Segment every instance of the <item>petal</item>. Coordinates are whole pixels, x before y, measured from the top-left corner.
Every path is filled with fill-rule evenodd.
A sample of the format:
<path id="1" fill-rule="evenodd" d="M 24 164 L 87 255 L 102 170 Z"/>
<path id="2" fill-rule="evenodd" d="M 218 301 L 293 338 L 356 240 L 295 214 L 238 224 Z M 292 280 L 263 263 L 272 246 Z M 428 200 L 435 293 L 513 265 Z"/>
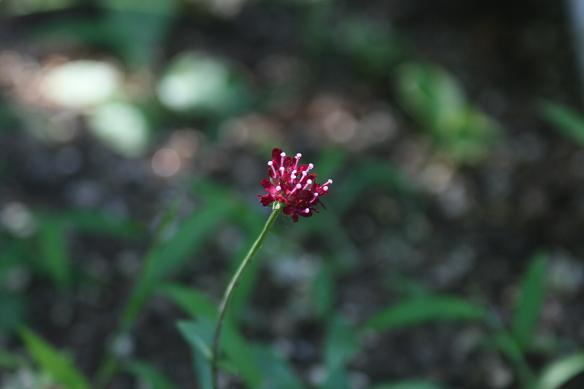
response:
<path id="1" fill-rule="evenodd" d="M 272 159 L 275 164 L 277 163 L 279 166 L 280 160 L 280 156 L 282 152 L 282 149 L 278 148 L 274 148 L 272 151 Z"/>
<path id="2" fill-rule="evenodd" d="M 259 196 L 261 201 L 262 205 L 267 206 L 273 202 L 274 200 L 274 198 L 269 194 L 267 194 L 263 196 Z"/>
<path id="3" fill-rule="evenodd" d="M 269 190 L 269 188 L 273 187 L 273 185 L 268 179 L 264 179 L 261 181 L 261 185 L 266 189 Z"/>

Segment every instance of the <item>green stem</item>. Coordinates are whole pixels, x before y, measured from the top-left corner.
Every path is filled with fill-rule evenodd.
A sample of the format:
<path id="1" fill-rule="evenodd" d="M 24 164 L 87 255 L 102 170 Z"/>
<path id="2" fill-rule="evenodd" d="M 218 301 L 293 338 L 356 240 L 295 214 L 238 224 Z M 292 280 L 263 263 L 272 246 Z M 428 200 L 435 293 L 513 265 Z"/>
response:
<path id="1" fill-rule="evenodd" d="M 211 361 L 212 371 L 212 388 L 217 389 L 219 349 L 221 332 L 226 313 L 234 291 L 238 285 L 242 275 L 261 247 L 271 228 L 278 216 L 281 210 L 281 204 L 275 202 L 273 210 L 259 235 L 242 261 L 237 270 L 231 279 L 224 293 L 219 310 L 218 318 L 216 323 L 213 337 Z"/>

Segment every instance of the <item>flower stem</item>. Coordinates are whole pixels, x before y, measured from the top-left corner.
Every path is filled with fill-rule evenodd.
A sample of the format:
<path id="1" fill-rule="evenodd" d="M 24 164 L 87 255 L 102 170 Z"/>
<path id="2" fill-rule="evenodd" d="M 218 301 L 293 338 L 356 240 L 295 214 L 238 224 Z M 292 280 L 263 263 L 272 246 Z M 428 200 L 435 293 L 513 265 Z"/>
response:
<path id="1" fill-rule="evenodd" d="M 231 279 L 224 293 L 219 310 L 218 318 L 216 323 L 213 337 L 211 361 L 212 373 L 212 388 L 217 389 L 218 367 L 220 338 L 223 324 L 228 307 L 233 294 L 238 285 L 242 275 L 261 247 L 271 228 L 278 216 L 281 210 L 281 203 L 274 203 L 273 210 L 266 222 L 262 230 L 257 238 L 242 261 L 237 270 Z"/>

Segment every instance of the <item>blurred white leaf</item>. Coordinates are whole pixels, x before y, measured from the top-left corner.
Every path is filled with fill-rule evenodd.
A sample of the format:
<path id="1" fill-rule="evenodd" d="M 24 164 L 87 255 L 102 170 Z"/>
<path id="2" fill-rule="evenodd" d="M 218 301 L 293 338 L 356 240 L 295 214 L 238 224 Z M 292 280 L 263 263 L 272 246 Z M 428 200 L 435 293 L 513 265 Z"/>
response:
<path id="1" fill-rule="evenodd" d="M 66 63 L 50 70 L 46 75 L 41 84 L 41 95 L 51 103 L 70 109 L 83 109 L 92 107 L 105 102 L 113 97 L 120 86 L 121 82 L 121 75 L 118 69 L 109 63 L 89 60 L 79 60 Z"/>
<path id="2" fill-rule="evenodd" d="M 97 108 L 90 117 L 89 121 L 91 129 L 96 136 L 113 149 L 122 154 L 129 157 L 139 156 L 145 151 L 148 145 L 148 124 L 142 112 L 137 108 L 130 104 L 122 102 L 115 102 L 106 104 Z"/>

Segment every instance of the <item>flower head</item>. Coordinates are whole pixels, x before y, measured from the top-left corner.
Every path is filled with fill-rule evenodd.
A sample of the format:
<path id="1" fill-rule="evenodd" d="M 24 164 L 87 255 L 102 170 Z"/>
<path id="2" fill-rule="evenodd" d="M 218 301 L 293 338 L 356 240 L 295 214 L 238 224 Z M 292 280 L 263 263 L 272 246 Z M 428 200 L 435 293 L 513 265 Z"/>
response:
<path id="1" fill-rule="evenodd" d="M 265 206 L 278 202 L 283 204 L 283 210 L 284 214 L 291 216 L 294 222 L 298 221 L 299 216 L 308 217 L 318 211 L 316 207 L 320 203 L 320 198 L 326 195 L 332 182 L 331 178 L 322 184 L 316 182 L 317 175 L 312 172 L 314 166 L 312 163 L 306 164 L 300 164 L 301 154 L 299 153 L 293 157 L 287 156 L 285 152 L 278 148 L 274 148 L 272 152 L 272 159 L 267 162 L 268 168 L 268 177 L 260 182 L 265 189 L 266 195 L 259 195 L 261 203 Z"/>

